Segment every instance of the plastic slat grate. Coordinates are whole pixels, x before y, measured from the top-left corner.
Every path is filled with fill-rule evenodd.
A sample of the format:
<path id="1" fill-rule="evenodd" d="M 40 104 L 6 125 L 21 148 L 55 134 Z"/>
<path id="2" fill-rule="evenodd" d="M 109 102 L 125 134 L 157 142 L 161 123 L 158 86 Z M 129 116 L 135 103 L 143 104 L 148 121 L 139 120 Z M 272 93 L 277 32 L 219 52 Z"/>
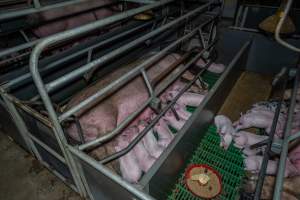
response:
<path id="1" fill-rule="evenodd" d="M 244 169 L 243 158 L 240 150 L 232 145 L 231 144 L 227 151 L 226 151 L 219 147 L 220 139 L 219 135 L 216 133 L 216 129 L 214 126 L 210 126 L 207 131 L 204 137 L 195 151 L 192 157 L 189 162 L 189 164 L 206 164 L 210 166 L 219 172 L 222 178 L 222 191 L 220 195 L 216 197 L 216 199 L 229 200 L 237 198 L 239 193 L 242 181 L 245 174 Z M 190 193 L 185 186 L 184 181 L 184 172 L 180 177 L 173 190 L 172 189 L 172 193 L 168 196 L 168 200 L 195 200 L 199 198 Z"/>
<path id="2" fill-rule="evenodd" d="M 222 178 L 222 190 L 221 194 L 216 197 L 216 199 L 226 200 L 230 200 L 237 199 L 240 191 L 241 184 L 245 174 L 242 154 L 240 150 L 232 145 L 226 151 L 219 147 L 220 142 L 220 138 L 216 131 L 216 127 L 211 125 L 206 132 L 199 145 L 196 149 L 188 163 L 189 164 L 206 164 L 210 166 L 219 172 Z M 184 183 L 184 173 L 183 172 L 166 200 L 196 200 L 201 199 L 189 192 Z M 209 84 L 209 90 L 218 79 L 219 75 L 210 72 L 206 72 L 201 76 L 205 82 Z M 188 111 L 192 112 L 196 109 L 192 107 L 187 107 Z"/>

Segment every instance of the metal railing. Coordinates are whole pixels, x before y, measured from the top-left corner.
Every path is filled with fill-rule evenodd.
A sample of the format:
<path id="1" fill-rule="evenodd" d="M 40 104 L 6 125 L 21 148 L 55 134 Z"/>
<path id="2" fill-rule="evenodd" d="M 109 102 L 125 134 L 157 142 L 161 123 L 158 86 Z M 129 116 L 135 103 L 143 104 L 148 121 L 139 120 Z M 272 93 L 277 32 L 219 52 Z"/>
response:
<path id="1" fill-rule="evenodd" d="M 127 124 L 145 108 L 150 105 L 151 101 L 155 98 L 158 93 L 152 88 L 151 83 L 146 72 L 147 68 L 165 56 L 171 50 L 183 42 L 185 42 L 197 33 L 203 42 L 204 50 L 200 51 L 184 68 L 180 73 L 181 74 L 200 58 L 205 51 L 209 51 L 215 43 L 215 41 L 204 41 L 201 29 L 209 24 L 213 25 L 217 17 L 213 17 L 206 22 L 202 24 L 194 30 L 178 39 L 166 47 L 157 54 L 146 60 L 146 61 L 106 87 L 86 99 L 58 116 L 54 109 L 53 105 L 49 96 L 49 93 L 77 78 L 82 76 L 87 72 L 94 69 L 105 62 L 114 58 L 136 46 L 159 34 L 172 28 L 183 24 L 194 17 L 214 8 L 217 1 L 211 1 L 174 20 L 123 46 L 97 59 L 93 60 L 77 69 L 61 77 L 46 84 L 42 80 L 38 65 L 39 57 L 43 50 L 50 46 L 85 33 L 105 26 L 133 16 L 144 11 L 161 7 L 173 2 L 173 0 L 165 0 L 121 13 L 104 19 L 97 22 L 86 25 L 67 31 L 53 35 L 41 41 L 34 49 L 31 54 L 30 61 L 30 69 L 33 80 L 38 90 L 40 97 L 43 101 L 46 109 L 52 122 L 55 136 L 63 154 L 65 161 L 69 167 L 76 184 L 78 188 L 82 183 L 80 178 L 82 173 L 76 164 L 69 150 L 72 151 L 73 147 L 67 148 L 68 144 L 61 123 L 73 116 L 84 111 L 89 107 L 97 103 L 102 99 L 110 92 L 116 90 L 126 83 L 141 74 L 150 94 L 150 97 L 137 112 L 130 116 L 119 126 L 113 132 L 102 138 L 98 138 L 90 143 L 86 143 L 77 150 L 80 151 L 97 145 L 103 141 L 109 140 L 119 133 Z M 123 152 L 118 155 L 113 155 L 113 159 L 126 153 Z M 135 145 L 143 136 L 142 136 L 130 145 Z M 212 29 L 210 29 L 209 40 L 212 38 Z M 174 104 L 175 100 L 167 107 L 169 108 Z M 169 81 L 169 85 L 176 80 L 174 79 Z M 165 85 L 160 92 L 169 86 Z M 180 95 L 176 97 L 178 99 L 184 91 L 181 91 Z M 197 80 L 195 79 L 188 86 Z M 179 78 L 179 74 L 174 78 Z M 127 151 L 132 147 L 128 147 Z M 129 187 L 127 183 L 126 187 Z M 111 158 L 106 158 L 110 160 Z M 110 172 L 110 177 L 112 176 Z"/>

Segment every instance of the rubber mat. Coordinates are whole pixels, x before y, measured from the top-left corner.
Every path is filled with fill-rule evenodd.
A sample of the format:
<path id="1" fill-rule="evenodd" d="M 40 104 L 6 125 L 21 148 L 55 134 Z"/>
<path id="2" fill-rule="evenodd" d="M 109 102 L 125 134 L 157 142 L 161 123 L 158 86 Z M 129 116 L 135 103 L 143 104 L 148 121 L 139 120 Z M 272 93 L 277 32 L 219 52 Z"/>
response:
<path id="1" fill-rule="evenodd" d="M 204 137 L 188 163 L 191 164 L 204 164 L 208 165 L 219 172 L 221 176 L 222 184 L 222 193 L 214 199 L 230 200 L 237 199 L 240 192 L 240 187 L 245 174 L 242 153 L 241 155 L 240 150 L 232 145 L 226 151 L 219 147 L 220 139 L 219 135 L 216 133 L 216 129 L 214 126 L 210 126 L 207 131 Z M 184 183 L 184 172 L 180 177 L 174 188 L 170 194 L 167 199 L 170 200 L 193 200 L 200 199 L 189 192 Z"/>
<path id="2" fill-rule="evenodd" d="M 214 199 L 230 200 L 237 199 L 239 195 L 240 191 L 241 184 L 245 174 L 242 154 L 241 154 L 240 150 L 232 145 L 226 151 L 219 147 L 220 142 L 220 138 L 216 131 L 215 126 L 210 126 L 205 134 L 198 147 L 195 151 L 190 160 L 187 164 L 204 164 L 208 165 L 216 170 L 220 173 L 222 182 L 222 193 Z M 195 196 L 185 187 L 184 180 L 184 173 L 182 173 L 174 188 L 167 198 L 169 200 L 195 200 L 200 198 Z M 208 84 L 210 89 L 218 79 L 219 75 L 209 72 L 205 72 L 201 77 Z M 192 112 L 196 109 L 192 107 L 188 107 L 187 110 Z"/>

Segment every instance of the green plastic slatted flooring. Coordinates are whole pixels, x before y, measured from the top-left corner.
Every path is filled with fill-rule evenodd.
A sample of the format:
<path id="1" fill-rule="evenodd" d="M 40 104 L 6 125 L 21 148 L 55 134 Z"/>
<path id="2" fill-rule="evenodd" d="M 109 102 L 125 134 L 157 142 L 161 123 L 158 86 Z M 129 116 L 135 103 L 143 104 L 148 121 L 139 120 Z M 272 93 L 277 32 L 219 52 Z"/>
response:
<path id="1" fill-rule="evenodd" d="M 191 164 L 206 164 L 217 170 L 221 174 L 222 180 L 222 190 L 221 194 L 216 197 L 216 199 L 229 200 L 237 199 L 242 181 L 245 174 L 244 169 L 243 158 L 240 150 L 232 145 L 226 151 L 219 147 L 220 139 L 219 135 L 216 132 L 215 126 L 210 126 L 204 136 L 188 163 Z M 179 179 L 172 190 L 167 199 L 168 200 L 193 200 L 200 199 L 189 192 L 184 183 L 184 173 L 182 173 Z M 209 88 L 211 88 L 220 76 L 209 72 L 207 72 L 202 75 L 203 80 L 209 84 Z M 191 107 L 187 109 L 192 112 L 195 109 Z"/>

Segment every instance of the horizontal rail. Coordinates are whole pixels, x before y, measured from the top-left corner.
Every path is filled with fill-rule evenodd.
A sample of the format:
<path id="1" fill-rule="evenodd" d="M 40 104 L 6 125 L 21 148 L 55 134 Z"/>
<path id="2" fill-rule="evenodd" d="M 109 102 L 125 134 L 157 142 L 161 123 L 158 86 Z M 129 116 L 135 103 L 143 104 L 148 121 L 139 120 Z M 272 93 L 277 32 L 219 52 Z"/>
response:
<path id="1" fill-rule="evenodd" d="M 86 100 L 91 99 L 90 101 L 100 97 L 102 95 L 103 95 L 108 92 L 112 92 L 112 88 L 120 87 L 130 80 L 132 78 L 138 75 L 141 71 L 141 70 L 146 68 L 151 65 L 164 56 L 173 48 L 180 44 L 184 41 L 190 38 L 197 33 L 198 27 L 197 29 L 179 39 L 168 46 L 162 50 L 157 54 L 151 57 L 143 63 L 132 70 L 120 78 L 104 88 L 88 98 Z M 114 131 L 87 143 L 80 145 L 79 148 L 81 150 L 92 147 L 108 140 L 117 135 L 122 129 L 126 127 L 132 119 L 133 119 L 144 110 L 145 107 L 148 106 L 152 99 L 152 98 L 156 96 L 157 95 L 154 95 L 140 107 L 140 109 L 133 113 L 116 128 Z M 66 119 L 69 115 L 71 116 L 76 110 L 68 114 L 67 113 L 67 112 L 72 110 L 71 109 L 64 113 L 60 116 L 60 120 Z M 210 48 L 210 45 L 209 47 L 200 52 L 198 58 L 203 54 L 206 49 Z M 162 89 L 166 89 L 168 85 L 164 85 L 166 86 Z M 178 78 L 179 77 L 174 77 L 174 79 Z M 85 100 L 84 101 L 80 102 L 83 103 Z M 128 119 L 130 119 L 130 121 L 127 120 Z M 207 21 L 206 23 L 203 24 L 207 24 Z M 200 28 L 202 27 L 201 25 Z M 66 114 L 68 115 L 63 115 Z"/>
<path id="2" fill-rule="evenodd" d="M 76 53 L 66 56 L 61 59 L 57 60 L 53 63 L 49 64 L 41 69 L 40 72 L 43 76 L 48 71 L 54 69 L 59 65 L 71 59 L 76 58 L 76 57 L 84 54 L 93 49 L 100 48 L 105 45 L 106 45 L 123 37 L 133 33 L 139 30 L 152 25 L 152 24 L 156 22 L 152 21 L 151 21 L 130 29 L 131 30 L 126 30 L 120 33 L 100 42 L 88 47 L 78 51 Z M 32 81 L 30 72 L 29 72 L 11 80 L 2 86 L 3 88 L 7 90 L 13 89 L 17 86 L 16 85 L 22 82 L 28 83 L 26 82 Z"/>
<path id="3" fill-rule="evenodd" d="M 186 91 L 198 80 L 200 75 L 204 72 L 205 72 L 207 68 L 211 65 L 212 62 L 210 62 L 205 65 L 205 66 L 193 79 L 192 81 L 191 81 L 181 90 L 179 92 L 169 104 L 164 108 L 162 110 L 150 123 L 150 124 L 143 129 L 138 135 L 127 147 L 122 150 L 104 158 L 99 161 L 102 164 L 106 164 L 114 160 L 119 158 L 127 153 L 132 149 L 133 149 L 136 144 L 140 141 L 163 116 L 176 102 L 182 95 L 185 91 Z M 190 65 L 191 66 L 193 63 L 190 64 Z"/>
<path id="4" fill-rule="evenodd" d="M 132 194 L 138 198 L 142 200 L 155 200 L 154 198 L 142 191 L 138 189 L 131 184 L 130 184 L 118 175 L 112 172 L 108 168 L 104 166 L 99 164 L 96 160 L 91 158 L 84 153 L 77 149 L 69 145 L 68 146 L 69 150 L 76 156 L 83 161 L 87 163 L 94 168 L 102 173 L 102 174 L 110 179 Z"/>
<path id="5" fill-rule="evenodd" d="M 300 73 L 298 69 L 295 77 L 291 100 L 290 101 L 290 105 L 288 115 L 288 117 L 285 129 L 283 136 L 284 136 L 281 152 L 280 156 L 279 165 L 277 173 L 275 186 L 273 198 L 275 200 L 280 200 L 281 198 L 281 194 L 283 185 L 283 181 L 286 167 L 286 159 L 288 155 L 288 150 L 289 142 L 292 140 L 288 139 L 292 129 L 292 124 L 294 116 L 294 110 L 296 103 L 297 91 L 300 85 L 299 86 L 300 78 Z"/>
<path id="6" fill-rule="evenodd" d="M 47 151 L 52 155 L 58 159 L 60 161 L 65 164 L 66 164 L 66 162 L 64 158 L 47 145 L 43 142 L 31 134 L 28 134 L 30 138 L 40 146 Z"/>
<path id="7" fill-rule="evenodd" d="M 64 2 L 58 3 L 52 5 L 42 6 L 40 5 L 39 7 L 38 4 L 37 5 L 36 0 L 34 0 L 34 8 L 28 8 L 17 10 L 6 12 L 8 11 L 2 12 L 0 12 L 0 21 L 2 20 L 6 20 L 21 17 L 27 15 L 41 12 L 59 8 L 72 5 L 75 4 L 84 3 L 82 2 L 87 2 L 87 0 L 76 0 Z"/>
<path id="8" fill-rule="evenodd" d="M 60 41 L 64 41 L 64 40 L 73 38 L 82 34 L 85 33 L 101 28 L 105 26 L 121 20 L 126 19 L 135 15 L 154 8 L 160 7 L 173 1 L 175 0 L 164 0 L 153 4 L 144 6 L 134 9 L 118 14 L 105 18 L 101 20 L 90 23 L 76 28 L 59 33 L 55 34 L 44 39 L 36 46 L 32 52 L 30 60 L 30 67 L 34 78 L 36 75 L 34 74 L 38 73 L 38 59 L 41 53 L 45 48 L 54 44 Z"/>
<path id="9" fill-rule="evenodd" d="M 85 73 L 89 71 L 94 69 L 100 65 L 105 63 L 119 55 L 135 47 L 140 44 L 157 35 L 171 28 L 180 23 L 184 22 L 184 20 L 208 8 L 211 4 L 212 3 L 207 3 L 197 8 L 189 13 L 182 16 L 164 25 L 153 31 L 152 31 L 145 35 L 119 48 L 113 51 L 106 55 L 94 60 L 91 62 L 55 80 L 51 82 L 46 85 L 46 92 L 50 92 L 61 87 L 66 84 L 81 76 Z M 37 58 L 34 56 L 35 52 L 31 56 Z"/>
<path id="10" fill-rule="evenodd" d="M 94 102 L 99 99 L 99 98 L 105 94 L 108 94 L 113 88 L 117 88 L 121 86 L 139 74 L 142 68 L 146 68 L 150 66 L 156 62 L 158 60 L 168 53 L 168 51 L 180 44 L 183 41 L 191 37 L 195 34 L 196 34 L 196 31 L 194 31 L 187 35 L 186 35 L 180 39 L 168 46 L 157 54 L 153 56 L 147 60 L 139 66 L 130 71 L 126 74 L 117 80 L 107 86 L 93 95 L 78 104 L 59 116 L 59 121 L 62 121 L 66 119 L 80 110 L 83 110 L 83 108 L 90 108 L 86 106 Z"/>

